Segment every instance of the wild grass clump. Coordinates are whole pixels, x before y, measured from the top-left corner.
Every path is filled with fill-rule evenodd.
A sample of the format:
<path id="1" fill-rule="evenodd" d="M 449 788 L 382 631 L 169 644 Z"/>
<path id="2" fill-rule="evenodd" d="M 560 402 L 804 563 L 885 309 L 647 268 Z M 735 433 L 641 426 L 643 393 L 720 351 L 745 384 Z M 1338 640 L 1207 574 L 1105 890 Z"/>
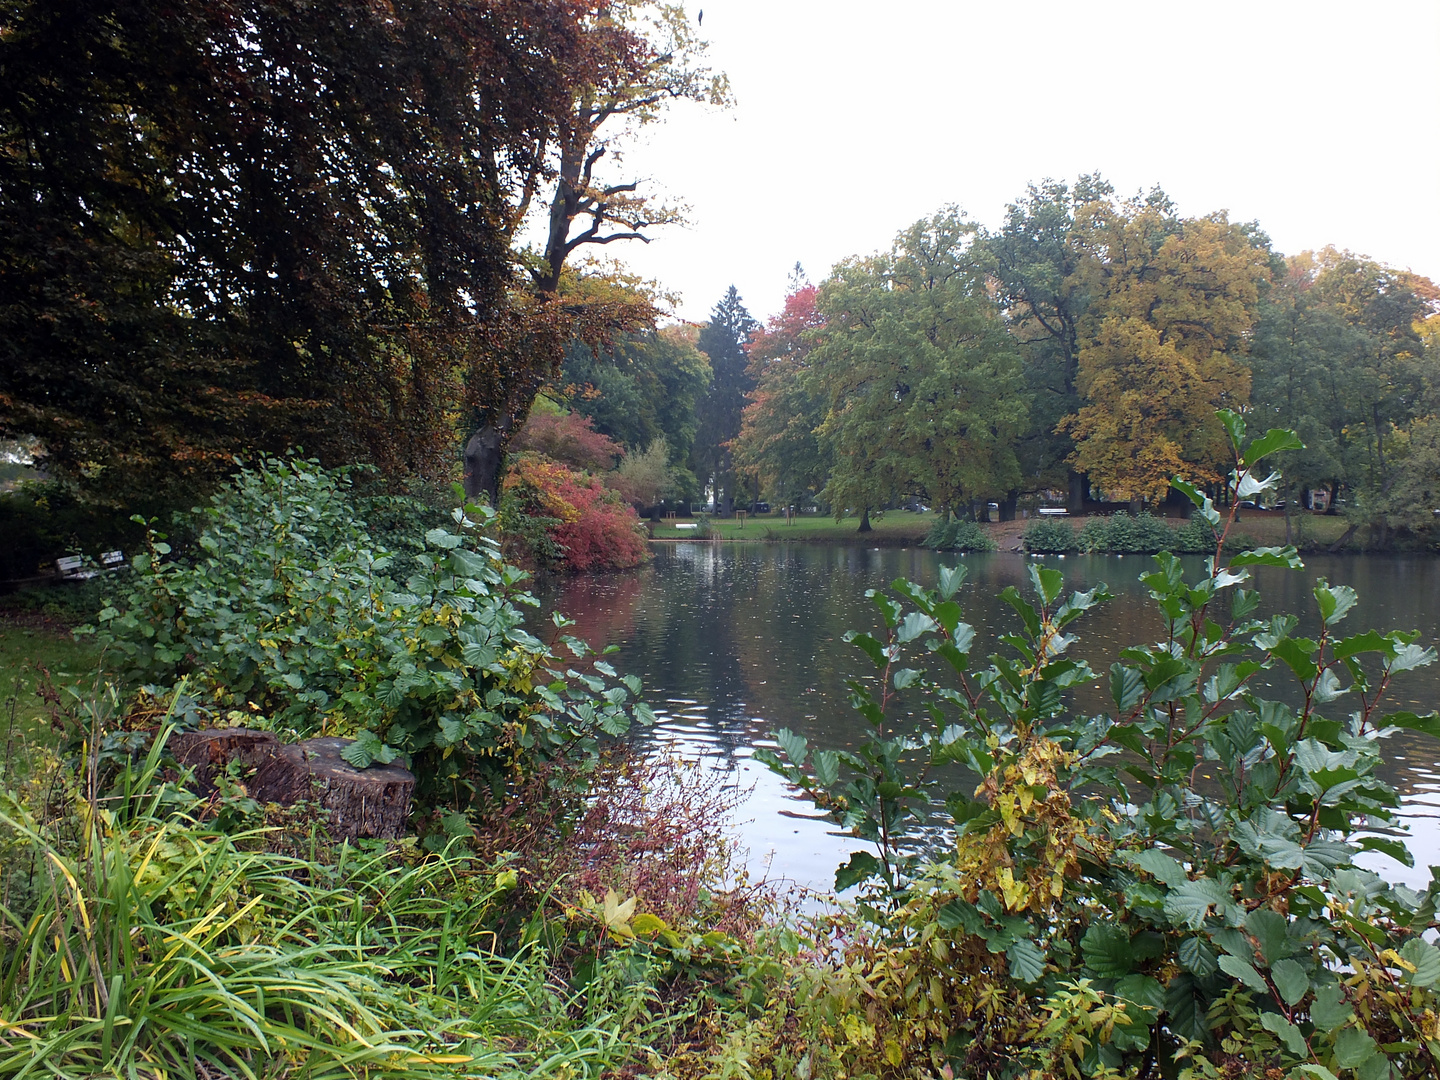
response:
<path id="1" fill-rule="evenodd" d="M 602 811 L 599 797 L 577 823 L 532 820 L 532 851 L 486 850 L 478 838 L 459 836 L 433 854 L 415 841 L 322 845 L 305 857 L 246 812 L 220 815 L 173 780 L 164 748 L 173 717 L 154 736 L 103 727 L 121 708 L 118 694 L 91 698 L 77 755 L 52 758 L 49 776 L 0 794 L 0 865 L 7 902 L 0 916 L 0 1011 L 9 1048 L 0 1057 L 0 1076 L 164 1076 L 203 1080 L 218 1076 L 395 1077 L 588 1076 L 651 1064 L 694 1037 L 698 1019 L 729 993 L 744 946 L 736 933 L 744 920 L 719 898 L 728 851 L 713 847 L 717 823 L 698 819 L 728 799 L 714 782 L 683 767 L 629 760 L 608 778 L 637 789 Z"/>

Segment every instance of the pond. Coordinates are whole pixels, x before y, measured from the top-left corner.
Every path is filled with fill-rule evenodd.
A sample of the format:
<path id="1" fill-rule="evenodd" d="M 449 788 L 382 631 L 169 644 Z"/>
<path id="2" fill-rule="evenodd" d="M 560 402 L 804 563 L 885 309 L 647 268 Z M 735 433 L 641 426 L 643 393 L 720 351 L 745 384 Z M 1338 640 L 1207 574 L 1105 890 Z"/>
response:
<path id="1" fill-rule="evenodd" d="M 775 745 L 769 733 L 788 727 L 820 747 L 843 748 L 863 740 L 865 723 L 848 708 L 844 680 L 874 670 L 859 650 L 841 640 L 847 629 L 876 630 L 879 616 L 863 594 L 902 576 L 934 587 L 940 566 L 964 562 L 970 573 L 960 596 L 966 620 L 976 627 L 976 657 L 996 652 L 995 636 L 1014 627 L 1015 613 L 997 597 L 1011 583 L 1028 594 L 1028 558 L 1020 554 L 940 555 L 926 550 L 814 544 L 774 545 L 695 543 L 652 544 L 653 560 L 637 572 L 556 580 L 537 592 L 546 607 L 576 618 L 579 637 L 619 645 L 616 668 L 639 675 L 659 723 L 636 737 L 653 750 L 674 752 L 718 770 L 744 796 L 736 822 L 754 871 L 819 889 L 830 887 L 835 867 L 859 841 L 843 836 L 751 757 L 754 747 Z M 1292 612 L 1302 617 L 1302 634 L 1317 625 L 1310 589 L 1317 576 L 1356 588 L 1360 600 L 1344 624 L 1349 634 L 1366 628 L 1420 630 L 1422 646 L 1440 642 L 1440 559 L 1377 556 L 1311 556 L 1303 573 L 1258 568 L 1263 613 Z M 1066 574 L 1068 592 L 1106 582 L 1115 599 L 1073 626 L 1080 640 L 1071 650 L 1104 673 L 1122 646 L 1159 639 L 1161 620 L 1136 579 L 1153 565 L 1147 556 L 1072 556 L 1043 559 Z M 1440 741 L 1405 732 L 1387 741 L 1387 778 L 1402 794 L 1417 869 L 1386 863 L 1389 879 L 1420 885 L 1429 880 L 1428 864 L 1440 864 Z M 1427 712 L 1440 705 L 1439 664 L 1400 677 L 1388 698 L 1390 708 Z M 1085 712 L 1103 711 L 1105 696 L 1099 687 L 1076 702 Z M 1201 571 L 1199 557 L 1185 560 L 1191 580 Z"/>

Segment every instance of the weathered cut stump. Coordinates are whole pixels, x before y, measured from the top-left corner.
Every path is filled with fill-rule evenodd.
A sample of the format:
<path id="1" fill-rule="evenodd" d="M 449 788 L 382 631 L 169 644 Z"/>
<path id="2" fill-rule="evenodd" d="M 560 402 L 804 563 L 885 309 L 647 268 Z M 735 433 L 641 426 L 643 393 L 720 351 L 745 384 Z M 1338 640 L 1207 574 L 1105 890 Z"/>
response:
<path id="1" fill-rule="evenodd" d="M 223 771 L 230 762 L 235 761 L 247 768 L 257 767 L 269 759 L 282 745 L 273 733 L 243 728 L 176 732 L 170 737 L 167 747 L 179 765 L 193 768 L 193 789 L 203 797 L 213 792 L 215 776 Z"/>
<path id="2" fill-rule="evenodd" d="M 357 837 L 396 839 L 404 834 L 416 777 L 398 765 L 374 765 L 359 771 L 340 758 L 340 753 L 352 740 L 324 736 L 294 744 L 278 744 L 258 768 L 248 787 L 251 796 L 260 801 L 287 805 L 311 800 L 329 812 L 328 830 L 332 839 L 353 839 Z"/>

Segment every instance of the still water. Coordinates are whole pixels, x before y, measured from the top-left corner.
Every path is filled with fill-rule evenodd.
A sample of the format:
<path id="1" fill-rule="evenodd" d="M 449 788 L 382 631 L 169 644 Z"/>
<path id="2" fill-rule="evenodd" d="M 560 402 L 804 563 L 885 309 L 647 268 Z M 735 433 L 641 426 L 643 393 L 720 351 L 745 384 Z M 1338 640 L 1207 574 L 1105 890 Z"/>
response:
<path id="1" fill-rule="evenodd" d="M 822 545 L 752 545 L 698 543 L 652 544 L 653 561 L 627 574 L 563 579 L 537 590 L 546 609 L 559 609 L 576 620 L 578 636 L 619 646 L 615 667 L 640 676 L 659 723 L 637 737 L 648 746 L 699 760 L 745 795 L 736 822 L 754 871 L 819 889 L 830 887 L 835 867 L 859 841 L 843 836 L 751 757 L 754 747 L 773 746 L 772 731 L 789 727 L 822 748 L 848 748 L 864 738 L 865 723 L 848 708 L 844 680 L 873 670 L 864 655 L 841 639 L 847 629 L 877 630 L 880 618 L 863 593 L 902 576 L 933 587 L 940 566 L 964 562 L 970 573 L 960 595 L 966 620 L 976 628 L 976 658 L 998 651 L 994 637 L 1015 627 L 1015 613 L 996 598 L 1007 584 L 1029 593 L 1027 558 L 1012 552 L 962 556 L 907 549 Z M 1420 645 L 1440 645 L 1440 559 L 1312 555 L 1303 573 L 1257 568 L 1263 613 L 1290 612 L 1302 616 L 1302 634 L 1317 627 L 1310 587 L 1317 576 L 1355 587 L 1360 599 L 1343 626 L 1348 634 L 1372 628 L 1421 630 Z M 1042 561 L 1065 572 L 1068 592 L 1106 583 L 1116 598 L 1072 625 L 1079 640 L 1071 650 L 1105 672 L 1122 646 L 1159 639 L 1162 624 L 1137 580 L 1153 563 L 1141 556 L 1073 556 Z M 1387 877 L 1419 886 L 1429 880 L 1429 864 L 1440 864 L 1440 741 L 1406 732 L 1386 742 L 1388 779 L 1402 794 L 1416 870 L 1385 862 Z M 1390 708 L 1427 712 L 1440 706 L 1439 663 L 1399 678 L 1388 699 Z M 1086 712 L 1105 709 L 1100 687 L 1076 702 Z M 1190 580 L 1200 573 L 1201 559 L 1187 559 Z"/>

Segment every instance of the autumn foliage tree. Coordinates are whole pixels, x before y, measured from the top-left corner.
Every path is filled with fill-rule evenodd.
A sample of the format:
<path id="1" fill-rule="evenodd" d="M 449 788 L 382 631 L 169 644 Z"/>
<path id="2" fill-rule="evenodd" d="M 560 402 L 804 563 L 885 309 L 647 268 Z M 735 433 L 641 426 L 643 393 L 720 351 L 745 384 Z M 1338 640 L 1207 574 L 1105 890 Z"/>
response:
<path id="1" fill-rule="evenodd" d="M 519 454 L 505 478 L 502 520 L 510 534 L 528 547 L 521 560 L 556 566 L 572 571 L 613 570 L 638 566 L 647 556 L 646 540 L 633 509 L 620 495 L 606 486 L 600 478 L 536 454 Z"/>
<path id="2" fill-rule="evenodd" d="M 798 280 L 785 299 L 784 308 L 755 333 L 745 347 L 750 378 L 755 383 L 743 413 L 741 430 L 733 446 L 736 465 L 759 482 L 760 489 L 791 503 L 804 503 L 816 496 L 825 485 L 834 461 L 831 446 L 817 431 L 825 417 L 825 402 L 811 369 L 810 355 L 824 320 L 817 305 L 818 287 Z"/>
<path id="3" fill-rule="evenodd" d="M 1263 283 L 1268 282 L 1270 257 L 1264 238 L 1229 222 L 1223 212 L 1200 219 L 1180 219 L 1160 192 L 1118 205 L 1102 200 L 1087 206 L 1079 223 L 1086 256 L 1076 270 L 1092 299 L 1081 323 L 1076 385 L 1085 402 L 1058 426 L 1074 440 L 1073 464 L 1112 500 L 1164 499 L 1172 477 L 1182 473 L 1201 483 L 1218 483 L 1225 465 L 1226 442 L 1214 410 L 1246 406 L 1249 400 L 1250 374 L 1245 358 Z"/>
<path id="4" fill-rule="evenodd" d="M 305 5 L 283 0 L 185 1 L 159 6 L 134 0 L 13 0 L 5 5 L 0 57 L 0 433 L 39 435 L 52 471 L 86 481 L 96 493 L 120 500 L 203 484 L 232 466 L 231 455 L 299 443 L 328 461 L 372 460 L 392 473 L 439 476 L 451 467 L 464 362 L 476 356 L 515 355 L 526 314 L 512 305 L 514 177 L 544 170 L 543 146 L 598 63 L 585 27 L 599 9 L 585 3 L 445 0 Z"/>

